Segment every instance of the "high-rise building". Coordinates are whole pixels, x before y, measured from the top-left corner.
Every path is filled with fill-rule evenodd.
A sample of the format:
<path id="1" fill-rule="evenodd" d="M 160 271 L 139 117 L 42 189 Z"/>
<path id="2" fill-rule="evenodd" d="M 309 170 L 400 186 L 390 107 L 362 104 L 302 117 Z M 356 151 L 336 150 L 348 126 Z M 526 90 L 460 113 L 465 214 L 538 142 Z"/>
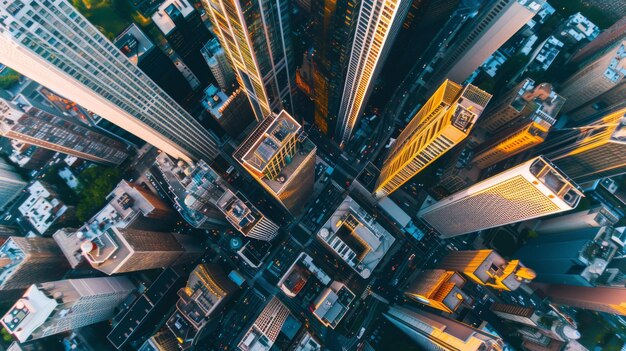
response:
<path id="1" fill-rule="evenodd" d="M 231 92 L 236 84 L 236 79 L 235 74 L 229 63 L 224 50 L 220 45 L 216 37 L 210 40 L 202 47 L 201 52 L 211 72 L 221 89 L 227 92 Z"/>
<path id="2" fill-rule="evenodd" d="M 219 266 L 202 264 L 196 267 L 190 274 L 186 287 L 179 290 L 178 294 L 180 298 L 176 304 L 176 310 L 168 320 L 166 325 L 179 341 L 179 346 L 183 349 L 187 349 L 196 344 L 202 335 L 202 330 L 213 316 L 232 296 L 236 292 L 237 287 L 226 275 Z"/>
<path id="3" fill-rule="evenodd" d="M 334 330 L 349 310 L 351 302 L 356 298 L 355 294 L 344 284 L 338 281 L 334 281 L 331 285 L 322 291 L 322 292 L 313 303 L 312 312 L 315 317 L 325 326 Z"/>
<path id="4" fill-rule="evenodd" d="M 601 205 L 594 206 L 590 209 L 562 215 L 540 221 L 533 229 L 541 235 L 569 231 L 573 231 L 590 228 L 596 228 L 615 225 L 622 217 L 620 214 L 601 204 Z"/>
<path id="5" fill-rule="evenodd" d="M 141 138 L 174 157 L 189 160 L 196 158 L 212 159 L 217 153 L 215 138 L 150 79 L 69 3 L 63 0 L 51 0 L 44 6 L 36 2 L 26 3 L 20 0 L 0 4 L 0 15 L 5 19 L 1 25 L 0 46 L 0 61 L 46 87 L 58 93 L 118 126 Z"/>
<path id="6" fill-rule="evenodd" d="M 532 281 L 535 277 L 534 271 L 526 267 L 518 260 L 507 260 L 492 250 L 469 250 L 465 251 L 455 251 L 450 253 L 439 265 L 440 268 L 453 271 L 461 272 L 467 277 L 478 284 L 500 290 L 511 291 L 518 289 L 522 284 Z"/>
<path id="7" fill-rule="evenodd" d="M 116 38 L 113 42 L 123 53 L 162 89 L 177 102 L 184 107 L 188 107 L 190 102 L 190 97 L 193 93 L 190 85 L 182 74 L 176 67 L 170 58 L 165 55 L 134 22 L 120 34 Z"/>
<path id="8" fill-rule="evenodd" d="M 420 210 L 417 215 L 435 229 L 444 237 L 450 237 L 460 235 L 565 211 L 575 208 L 583 195 L 575 183 L 569 180 L 546 159 L 537 157 L 482 181 Z"/>
<path id="9" fill-rule="evenodd" d="M 189 263 L 201 256 L 203 249 L 189 236 L 178 234 L 111 227 L 97 237 L 82 241 L 81 250 L 83 255 L 93 268 L 110 275 L 120 273 L 167 267 L 173 265 Z"/>
<path id="10" fill-rule="evenodd" d="M 575 181 L 581 183 L 618 175 L 626 172 L 626 126 L 624 122 L 626 114 L 626 106 L 616 111 L 601 116 L 591 123 L 582 127 L 557 133 L 539 148 L 538 152 L 550 159 L 562 172 Z"/>
<path id="11" fill-rule="evenodd" d="M 377 182 L 375 193 L 380 197 L 389 195 L 441 156 L 467 137 L 490 99 L 491 95 L 470 84 L 464 87 L 451 81 L 445 81 L 417 113 L 402 132 L 391 148 L 381 170 L 381 174 Z"/>
<path id="12" fill-rule="evenodd" d="M 205 95 L 202 104 L 206 110 L 221 127 L 232 137 L 237 138 L 255 119 L 248 100 L 242 90 L 238 87 L 229 97 L 221 90 L 210 84 L 205 90 Z"/>
<path id="13" fill-rule="evenodd" d="M 388 312 L 383 315 L 404 333 L 410 337 L 417 345 L 425 350 L 452 351 L 462 350 L 465 351 L 500 351 L 504 349 L 504 344 L 503 340 L 496 336 L 458 321 L 408 307 L 396 306 L 392 306 Z"/>
<path id="14" fill-rule="evenodd" d="M 466 281 L 459 273 L 440 269 L 435 269 L 431 270 L 423 270 L 407 288 L 403 293 L 408 297 L 423 304 L 440 310 L 449 313 L 456 311 L 462 304 L 471 304 L 473 299 L 464 293 L 462 289 Z"/>
<path id="15" fill-rule="evenodd" d="M 335 138 L 340 147 L 344 147 L 350 139 L 354 128 L 364 110 L 370 94 L 373 90 L 375 81 L 389 53 L 390 49 L 411 5 L 411 1 L 389 0 L 365 0 L 360 3 L 357 17 L 354 20 L 354 32 L 350 49 L 350 57 L 347 63 L 342 96 L 339 107 Z M 346 43 L 337 43 L 337 45 L 346 45 Z"/>
<path id="16" fill-rule="evenodd" d="M 238 345 L 239 349 L 243 351 L 269 350 L 276 340 L 285 322 L 290 315 L 290 310 L 279 301 L 277 297 L 272 297 L 270 300 L 241 340 Z"/>
<path id="17" fill-rule="evenodd" d="M 52 238 L 42 238 L 38 237 L 30 238 L 11 236 L 0 247 L 0 290 L 24 289 L 33 284 L 45 282 L 53 280 L 61 279 L 69 268 L 68 263 L 63 254 Z"/>
<path id="18" fill-rule="evenodd" d="M 312 193 L 315 174 L 316 147 L 308 138 L 302 127 L 296 120 L 283 110 L 278 114 L 273 114 L 265 119 L 255 128 L 234 153 L 233 157 L 274 197 L 287 209 L 293 214 L 297 214 Z"/>
<path id="19" fill-rule="evenodd" d="M 134 286 L 128 278 L 122 277 L 105 277 L 103 278 L 71 279 L 31 285 L 21 298 L 11 308 L 0 321 L 6 330 L 21 342 L 38 339 L 79 328 L 106 320 L 113 317 L 115 309 L 133 290 Z"/>
<path id="20" fill-rule="evenodd" d="M 395 237 L 380 224 L 375 217 L 349 196 L 347 196 L 320 229 L 317 234 L 318 239 L 364 279 L 369 278 L 376 267 L 382 260 L 395 241 Z"/>
<path id="21" fill-rule="evenodd" d="M 596 38 L 576 52 L 570 59 L 570 62 L 577 63 L 583 62 L 590 57 L 607 47 L 618 41 L 620 41 L 626 38 L 626 16 L 624 16 L 610 27 L 602 31 Z"/>
<path id="22" fill-rule="evenodd" d="M 224 0 L 203 0 L 203 3 L 213 25 L 213 29 L 222 46 L 236 75 L 240 87 L 244 90 L 250 101 L 257 120 L 261 121 L 272 113 L 285 109 L 293 114 L 293 103 L 292 92 L 295 88 L 293 84 L 295 70 L 291 38 L 290 5 L 287 0 L 280 0 L 270 5 L 262 2 L 248 2 Z"/>
<path id="23" fill-rule="evenodd" d="M 576 230 L 568 230 L 558 233 L 547 234 L 531 239 L 512 256 L 522 261 L 537 273 L 536 282 L 555 284 L 586 286 L 596 286 L 596 281 L 604 272 L 608 264 L 623 246 L 612 241 L 615 229 L 611 227 L 600 227 L 598 228 L 588 228 Z"/>
<path id="24" fill-rule="evenodd" d="M 544 291 L 545 295 L 550 298 L 552 302 L 573 307 L 621 315 L 626 316 L 626 287 L 591 287 L 560 285 L 549 285 Z"/>
<path id="25" fill-rule="evenodd" d="M 450 44 L 441 61 L 437 66 L 429 79 L 429 87 L 437 86 L 446 79 L 458 82 L 463 82 L 491 55 L 537 14 L 544 0 L 499 0 L 488 2 L 487 7 L 480 10 L 478 16 L 462 31 L 457 34 L 457 39 Z"/>
<path id="26" fill-rule="evenodd" d="M 169 156 L 162 154 L 157 157 L 156 164 L 168 185 L 164 190 L 171 192 L 178 206 L 180 215 L 194 227 L 203 228 L 214 228 L 216 224 L 223 223 L 224 218 L 236 229 L 246 236 L 260 240 L 270 241 L 278 234 L 278 226 L 263 214 L 240 193 L 231 188 L 229 184 L 225 181 L 207 164 L 202 160 L 190 165 L 183 162 L 174 162 Z"/>
<path id="27" fill-rule="evenodd" d="M 515 322 L 535 327 L 539 325 L 539 321 L 541 317 L 534 308 L 517 305 L 512 305 L 495 302 L 490 306 L 490 310 L 496 315 L 501 318 Z"/>
<path id="28" fill-rule="evenodd" d="M 16 172 L 14 167 L 4 161 L 4 159 L 0 158 L 0 209 L 2 209 L 10 202 L 19 196 L 28 183 L 22 179 L 22 177 Z"/>
<path id="29" fill-rule="evenodd" d="M 561 109 L 565 101 L 562 97 L 555 92 L 551 84 L 543 83 L 536 85 L 532 79 L 526 78 L 514 88 L 495 101 L 492 101 L 482 115 L 478 127 L 492 134 L 496 134 L 504 129 L 523 124 L 528 121 L 533 120 L 536 116 L 540 116 L 547 120 L 554 120 Z"/>
<path id="30" fill-rule="evenodd" d="M 614 43 L 588 58 L 583 64 L 579 70 L 563 83 L 560 91 L 562 96 L 567 99 L 562 112 L 569 112 L 577 108 L 595 98 L 617 87 L 626 80 L 626 40 L 622 40 Z"/>
<path id="31" fill-rule="evenodd" d="M 10 101 L 0 98 L 0 135 L 29 144 L 96 162 L 112 165 L 120 165 L 129 155 L 127 145 L 100 132 L 78 121 L 63 115 L 59 112 L 47 106 L 40 104 L 19 94 L 14 100 Z"/>
<path id="32" fill-rule="evenodd" d="M 207 41 L 211 39 L 211 34 L 205 26 L 199 14 L 188 0 L 166 0 L 161 3 L 157 10 L 152 16 L 152 21 L 160 30 L 173 50 L 179 55 L 183 62 L 191 71 L 195 77 L 199 80 L 200 84 L 198 88 L 202 89 L 210 80 L 210 72 L 200 51 Z"/>

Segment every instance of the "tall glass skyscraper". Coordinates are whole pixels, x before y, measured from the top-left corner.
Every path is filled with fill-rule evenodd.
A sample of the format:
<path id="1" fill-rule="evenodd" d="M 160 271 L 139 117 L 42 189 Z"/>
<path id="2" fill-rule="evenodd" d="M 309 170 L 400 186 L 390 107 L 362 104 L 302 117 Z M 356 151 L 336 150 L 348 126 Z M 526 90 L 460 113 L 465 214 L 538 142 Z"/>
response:
<path id="1" fill-rule="evenodd" d="M 0 3 L 0 58 L 1 62 L 143 139 L 174 157 L 188 160 L 201 158 L 212 159 L 217 153 L 215 138 L 195 120 L 138 68 L 86 19 L 65 0 L 56 0 L 41 2 L 15 1 Z"/>
<path id="2" fill-rule="evenodd" d="M 236 74 L 239 84 L 247 94 L 253 108 L 256 117 L 259 121 L 268 116 L 273 112 L 279 112 L 282 108 L 293 114 L 292 106 L 293 72 L 295 72 L 291 39 L 289 0 L 272 1 L 262 0 L 243 1 L 239 0 L 202 0 L 209 15 L 215 32 Z"/>
<path id="3" fill-rule="evenodd" d="M 11 165 L 6 163 L 1 157 L 0 159 L 0 209 L 2 209 L 10 202 L 14 199 L 20 194 L 22 189 L 27 185 L 27 182 L 23 180 L 20 176 Z"/>

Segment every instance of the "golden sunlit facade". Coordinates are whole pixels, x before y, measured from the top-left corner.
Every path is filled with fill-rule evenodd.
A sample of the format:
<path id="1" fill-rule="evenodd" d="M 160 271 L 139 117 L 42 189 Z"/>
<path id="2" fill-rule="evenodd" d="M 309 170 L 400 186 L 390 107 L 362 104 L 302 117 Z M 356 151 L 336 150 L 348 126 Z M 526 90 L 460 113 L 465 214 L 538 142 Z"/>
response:
<path id="1" fill-rule="evenodd" d="M 570 210 L 576 207 L 583 196 L 582 191 L 547 160 L 541 157 L 537 157 L 482 181 L 424 208 L 418 212 L 418 216 L 436 230 L 443 237 L 450 237 L 465 234 Z"/>
<path id="2" fill-rule="evenodd" d="M 342 98 L 339 108 L 336 140 L 340 147 L 344 147 L 351 137 L 355 125 L 362 113 L 368 98 L 373 88 L 374 82 L 388 53 L 392 43 L 403 22 L 411 3 L 410 1 L 392 0 L 365 0 L 361 2 L 345 80 Z"/>
<path id="3" fill-rule="evenodd" d="M 626 107 L 606 115 L 594 122 L 586 126 L 580 127 L 577 130 L 560 135 L 550 140 L 542 152 L 555 163 L 555 165 L 576 182 L 585 182 L 626 173 L 626 126 L 624 122 L 626 115 Z"/>
<path id="4" fill-rule="evenodd" d="M 465 285 L 466 281 L 459 273 L 452 271 L 448 271 L 439 269 L 422 271 L 404 293 L 408 297 L 423 304 L 440 310 L 449 313 L 456 311 L 463 303 L 469 303 L 473 300 L 460 289 Z"/>
<path id="5" fill-rule="evenodd" d="M 377 196 L 382 197 L 387 196 L 467 137 L 490 99 L 491 95 L 470 84 L 464 88 L 459 84 L 446 80 L 413 118 L 408 125 L 402 132 L 391 149 L 383 166 L 377 183 L 375 192 Z"/>
<path id="6" fill-rule="evenodd" d="M 504 132 L 499 136 L 494 137 L 495 141 L 479 148 L 472 160 L 471 163 L 481 169 L 487 168 L 499 162 L 529 149 L 543 142 L 545 139 L 552 125 L 540 119 L 539 119 L 519 128 L 515 128 L 512 132 L 510 130 Z"/>
<path id="7" fill-rule="evenodd" d="M 283 108 L 291 109 L 292 104 L 292 80 L 290 76 L 292 61 L 292 45 L 289 37 L 290 29 L 288 17 L 287 3 L 283 0 L 277 1 L 275 5 L 269 6 L 262 0 L 249 1 L 245 2 L 238 0 L 203 0 L 203 4 L 213 25 L 214 32 L 227 55 L 230 64 L 236 74 L 239 86 L 246 92 L 258 121 L 270 115 L 272 111 L 278 111 Z"/>

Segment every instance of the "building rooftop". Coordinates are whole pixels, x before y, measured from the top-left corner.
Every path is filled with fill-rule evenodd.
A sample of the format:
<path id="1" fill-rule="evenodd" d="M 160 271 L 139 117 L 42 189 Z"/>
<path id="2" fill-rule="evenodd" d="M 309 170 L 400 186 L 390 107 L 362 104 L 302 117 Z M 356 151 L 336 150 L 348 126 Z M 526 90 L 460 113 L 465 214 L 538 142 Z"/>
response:
<path id="1" fill-rule="evenodd" d="M 472 302 L 471 298 L 460 289 L 465 285 L 466 281 L 459 273 L 440 269 L 434 269 L 432 270 L 426 270 L 422 271 L 415 281 L 409 286 L 405 292 L 406 295 L 426 305 L 432 305 L 432 307 L 452 312 L 459 308 L 464 303 L 468 304 Z"/>
<path id="2" fill-rule="evenodd" d="M 0 246 L 0 288 L 7 281 L 23 261 L 27 257 L 25 253 L 19 245 L 13 240 L 10 238 Z"/>
<path id="3" fill-rule="evenodd" d="M 619 45 L 606 70 L 604 74 L 606 78 L 615 83 L 616 83 L 622 79 L 626 76 L 626 41 L 622 41 L 621 45 Z"/>
<path id="4" fill-rule="evenodd" d="M 189 16 L 194 10 L 193 6 L 186 0 L 165 0 L 159 7 L 152 17 L 153 22 L 154 22 L 164 35 L 167 35 L 176 28 L 175 20 L 178 20 L 179 17 L 185 18 Z"/>
<path id="5" fill-rule="evenodd" d="M 328 246 L 352 268 L 364 278 L 368 278 L 386 253 L 395 241 L 394 237 L 378 223 L 374 217 L 368 213 L 348 195 L 317 234 L 318 239 Z"/>
<path id="6" fill-rule="evenodd" d="M 134 23 L 133 23 L 112 41 L 136 66 L 142 58 L 142 56 L 154 48 L 155 46 L 146 34 Z"/>
<path id="7" fill-rule="evenodd" d="M 343 284 L 341 282 L 335 281 L 329 287 L 324 290 L 314 303 L 314 308 L 313 313 L 324 325 L 333 329 L 338 325 L 349 309 L 351 302 L 355 299 L 356 295 Z"/>
<path id="8" fill-rule="evenodd" d="M 225 106 L 229 104 L 234 95 L 230 97 L 217 87 L 211 84 L 205 88 L 204 93 L 204 99 L 202 100 L 202 104 L 208 112 L 217 119 L 220 119 L 224 110 Z"/>
<path id="9" fill-rule="evenodd" d="M 23 219 L 27 220 L 30 224 L 40 235 L 45 233 L 52 225 L 56 220 L 68 211 L 68 207 L 63 204 L 56 196 L 56 193 L 47 185 L 38 180 L 26 189 L 30 194 L 22 203 L 18 209 L 21 214 Z"/>
<path id="10" fill-rule="evenodd" d="M 42 325 L 58 305 L 57 301 L 47 296 L 43 291 L 32 285 L 4 316 L 1 321 L 6 330 L 21 342 L 26 341 L 34 331 Z"/>
<path id="11" fill-rule="evenodd" d="M 533 59 L 536 64 L 538 68 L 544 71 L 547 70 L 560 52 L 564 45 L 565 44 L 553 36 L 550 36 L 545 40 L 537 53 Z"/>
<path id="12" fill-rule="evenodd" d="M 592 22 L 584 16 L 579 12 L 570 16 L 565 23 L 565 27 L 561 34 L 572 38 L 576 41 L 580 41 L 584 39 L 588 39 L 590 41 L 596 38 L 600 34 L 600 29 Z"/>
<path id="13" fill-rule="evenodd" d="M 331 282 L 331 278 L 322 270 L 315 265 L 312 258 L 304 252 L 302 252 L 281 278 L 277 285 L 287 295 L 291 297 L 295 297 L 305 284 L 312 273 L 322 284 L 326 285 Z"/>

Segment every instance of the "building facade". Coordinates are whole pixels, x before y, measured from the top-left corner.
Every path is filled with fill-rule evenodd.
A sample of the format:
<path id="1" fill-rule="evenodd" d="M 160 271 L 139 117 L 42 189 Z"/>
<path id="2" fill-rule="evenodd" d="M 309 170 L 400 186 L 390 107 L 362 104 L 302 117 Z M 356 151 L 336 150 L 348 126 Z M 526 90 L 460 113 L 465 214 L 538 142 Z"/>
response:
<path id="1" fill-rule="evenodd" d="M 16 172 L 14 167 L 4 161 L 4 159 L 0 158 L 0 209 L 2 209 L 9 203 L 19 196 L 28 183 L 22 179 L 22 177 Z"/>
<path id="2" fill-rule="evenodd" d="M 439 269 L 432 270 L 425 270 L 420 273 L 412 283 L 411 282 L 403 294 L 408 297 L 427 306 L 449 313 L 456 311 L 463 304 L 469 305 L 474 300 L 461 290 L 467 281 L 458 273 Z"/>
<path id="3" fill-rule="evenodd" d="M 88 109 L 103 118 L 148 142 L 174 157 L 188 160 L 200 158 L 211 159 L 217 154 L 215 138 L 150 79 L 70 4 L 63 0 L 50 1 L 45 7 L 35 2 L 27 4 L 20 0 L 0 5 L 0 15 L 4 17 L 0 39 L 0 61 L 30 78 Z"/>
<path id="4" fill-rule="evenodd" d="M 239 343 L 238 348 L 243 351 L 269 350 L 276 340 L 285 322 L 291 313 L 289 309 L 279 301 L 277 297 L 272 297 Z"/>
<path id="5" fill-rule="evenodd" d="M 583 195 L 581 190 L 548 161 L 540 156 L 482 181 L 422 209 L 418 212 L 418 216 L 435 229 L 444 237 L 450 237 L 522 221 L 569 210 L 575 208 Z"/>
<path id="6" fill-rule="evenodd" d="M 127 277 L 105 277 L 101 278 L 71 279 L 32 285 L 4 316 L 0 322 L 8 332 L 21 342 L 38 339 L 76 329 L 110 319 L 114 314 L 115 308 L 136 288 Z"/>
<path id="7" fill-rule="evenodd" d="M 235 74 L 229 63 L 224 49 L 220 46 L 219 41 L 215 38 L 210 40 L 202 47 L 201 52 L 211 72 L 221 89 L 227 92 L 232 91 L 234 86 L 236 86 L 236 79 Z"/>
<path id="8" fill-rule="evenodd" d="M 263 0 L 250 2 L 223 0 L 203 0 L 203 4 L 210 17 L 216 35 L 227 56 L 239 84 L 248 97 L 257 120 L 261 121 L 272 113 L 285 109 L 293 114 L 293 99 L 292 94 L 295 68 L 293 61 L 293 51 L 291 39 L 290 3 L 285 0 L 272 3 Z"/>
<path id="9" fill-rule="evenodd" d="M 397 189 L 441 156 L 467 137 L 492 96 L 472 85 L 464 87 L 450 81 L 445 81 L 413 118 L 402 132 L 391 148 L 382 168 L 376 187 L 375 194 L 379 197 L 387 196 Z"/>

